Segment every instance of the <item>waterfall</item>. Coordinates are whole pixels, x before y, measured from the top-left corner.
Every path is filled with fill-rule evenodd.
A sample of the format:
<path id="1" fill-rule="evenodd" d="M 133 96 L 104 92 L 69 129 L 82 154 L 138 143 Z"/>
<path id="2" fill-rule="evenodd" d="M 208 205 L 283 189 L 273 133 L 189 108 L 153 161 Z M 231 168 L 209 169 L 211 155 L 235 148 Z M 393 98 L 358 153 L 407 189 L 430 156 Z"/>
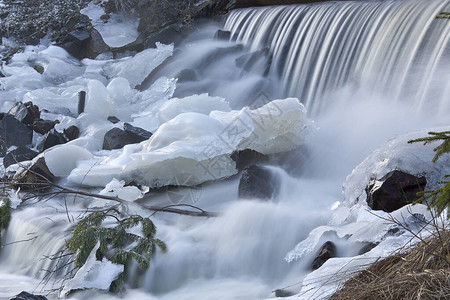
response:
<path id="1" fill-rule="evenodd" d="M 442 114 L 449 112 L 448 95 L 450 79 L 449 69 L 450 65 L 450 21 L 434 18 L 442 11 L 449 11 L 450 5 L 448 1 L 372 1 L 336 2 L 308 5 L 269 7 L 244 9 L 231 12 L 226 21 L 225 29 L 231 31 L 233 39 L 244 44 L 252 52 L 268 46 L 273 58 L 270 73 L 281 79 L 281 90 L 284 96 L 294 96 L 299 98 L 312 114 L 317 114 L 326 104 L 325 100 L 328 94 L 348 85 L 365 88 L 375 93 L 380 93 L 396 102 L 407 98 L 410 105 L 420 110 L 424 105 Z"/>

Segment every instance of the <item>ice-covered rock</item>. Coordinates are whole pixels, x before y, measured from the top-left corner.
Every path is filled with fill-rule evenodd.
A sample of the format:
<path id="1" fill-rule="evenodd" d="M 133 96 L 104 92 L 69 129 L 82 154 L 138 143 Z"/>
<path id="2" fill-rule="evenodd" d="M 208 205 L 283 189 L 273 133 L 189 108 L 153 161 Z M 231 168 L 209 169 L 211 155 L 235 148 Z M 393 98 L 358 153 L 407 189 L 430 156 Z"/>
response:
<path id="1" fill-rule="evenodd" d="M 100 191 L 100 194 L 119 198 L 128 201 L 134 201 L 143 197 L 149 190 L 149 188 L 145 186 L 139 188 L 135 186 L 125 186 L 125 181 L 122 180 L 120 181 L 114 178 L 111 182 L 108 183 L 102 191 Z"/>
<path id="2" fill-rule="evenodd" d="M 88 84 L 87 98 L 86 102 L 85 111 L 87 113 L 106 120 L 108 116 L 112 115 L 113 109 L 113 104 L 110 98 L 106 87 L 100 81 L 96 80 L 91 80 Z"/>
<path id="3" fill-rule="evenodd" d="M 434 164 L 432 160 L 435 154 L 433 150 L 440 142 L 430 143 L 426 145 L 419 143 L 407 144 L 411 140 L 428 136 L 428 131 L 449 131 L 450 127 L 442 127 L 405 134 L 392 139 L 382 145 L 364 160 L 361 164 L 357 166 L 347 178 L 344 184 L 344 196 L 346 204 L 349 206 L 359 203 L 366 206 L 366 201 L 367 195 L 365 191 L 366 186 L 374 179 L 380 179 L 388 173 L 394 170 L 400 170 L 419 177 L 425 175 L 427 182 L 426 189 L 433 189 L 437 187 L 437 183 L 441 180 L 445 174 L 450 174 L 450 156 L 443 156 Z"/>
<path id="4" fill-rule="evenodd" d="M 235 163 L 231 158 L 231 153 L 236 150 L 250 149 L 266 154 L 288 151 L 303 143 L 304 131 L 306 127 L 305 110 L 302 104 L 295 98 L 280 100 L 275 100 L 258 109 L 252 110 L 245 108 L 239 111 L 222 112 L 214 111 L 209 115 L 190 112 L 181 114 L 161 125 L 150 139 L 134 147 L 126 146 L 121 153 L 116 153 L 105 159 L 97 165 L 76 168 L 69 176 L 69 180 L 77 184 L 83 183 L 93 186 L 105 186 L 113 177 L 129 182 L 133 181 L 152 187 L 157 187 L 169 185 L 177 185 L 181 182 L 187 186 L 195 185 L 208 181 L 229 177 L 237 172 Z"/>
<path id="5" fill-rule="evenodd" d="M 84 265 L 80 268 L 72 279 L 66 282 L 60 294 L 61 298 L 67 295 L 72 291 L 77 290 L 89 289 L 108 290 L 112 282 L 118 278 L 119 274 L 124 271 L 124 266 L 112 263 L 105 258 L 101 261 L 96 260 L 96 253 L 100 245 L 98 241 L 96 245 L 92 250 Z"/>

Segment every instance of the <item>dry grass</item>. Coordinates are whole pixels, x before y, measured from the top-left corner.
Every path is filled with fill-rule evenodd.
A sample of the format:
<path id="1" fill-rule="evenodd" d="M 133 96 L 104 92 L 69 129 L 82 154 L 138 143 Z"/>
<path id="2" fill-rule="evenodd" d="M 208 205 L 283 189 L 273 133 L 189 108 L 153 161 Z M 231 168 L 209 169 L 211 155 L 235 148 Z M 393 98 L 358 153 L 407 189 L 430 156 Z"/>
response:
<path id="1" fill-rule="evenodd" d="M 386 299 L 398 300 L 403 299 L 450 299 L 450 254 L 449 250 L 450 244 L 450 231 L 444 230 L 426 239 L 422 242 L 416 245 L 413 249 L 406 253 L 393 255 L 374 264 L 368 269 L 363 271 L 345 283 L 340 290 L 330 298 L 334 300 L 357 299 L 373 300 Z"/>

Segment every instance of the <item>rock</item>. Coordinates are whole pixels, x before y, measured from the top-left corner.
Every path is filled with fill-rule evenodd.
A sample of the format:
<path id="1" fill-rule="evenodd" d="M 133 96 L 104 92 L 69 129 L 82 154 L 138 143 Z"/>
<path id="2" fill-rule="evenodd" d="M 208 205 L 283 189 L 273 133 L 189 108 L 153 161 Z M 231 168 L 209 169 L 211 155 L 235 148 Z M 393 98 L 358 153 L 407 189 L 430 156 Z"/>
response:
<path id="1" fill-rule="evenodd" d="M 214 36 L 214 39 L 223 40 L 227 40 L 227 41 L 231 39 L 231 33 L 230 31 L 218 30 L 217 30 Z"/>
<path id="2" fill-rule="evenodd" d="M 71 141 L 79 137 L 80 132 L 79 128 L 74 125 L 71 126 L 65 129 L 64 130 L 63 132 L 66 137 L 69 141 Z"/>
<path id="3" fill-rule="evenodd" d="M 358 253 L 358 255 L 361 255 L 368 252 L 377 246 L 377 244 L 373 243 L 366 243 L 365 245 L 361 247 Z"/>
<path id="4" fill-rule="evenodd" d="M 259 163 L 266 162 L 268 161 L 268 156 L 265 155 L 253 150 L 249 149 L 244 149 L 246 150 L 237 150 L 233 151 L 231 155 L 231 159 L 236 163 L 236 169 L 238 169 L 238 171 L 242 171 L 245 167 Z"/>
<path id="5" fill-rule="evenodd" d="M 114 124 L 118 123 L 120 121 L 117 117 L 113 116 L 110 116 L 106 119 L 109 121 Z"/>
<path id="6" fill-rule="evenodd" d="M 65 36 L 63 40 L 60 44 L 60 46 L 69 52 L 73 56 L 79 59 L 88 58 L 94 59 L 100 54 L 110 51 L 110 47 L 106 44 L 98 31 L 94 28 L 81 26 L 70 32 Z"/>
<path id="7" fill-rule="evenodd" d="M 392 212 L 419 199 L 417 193 L 421 191 L 425 188 L 427 182 L 425 177 L 419 177 L 397 170 L 395 170 L 390 172 L 378 180 L 366 187 L 367 198 L 367 202 L 370 207 L 375 210 L 382 210 L 386 212 Z"/>
<path id="8" fill-rule="evenodd" d="M 108 150 L 119 149 L 129 144 L 139 143 L 140 142 L 147 139 L 142 137 L 131 131 L 124 131 L 119 128 L 113 128 L 106 133 L 104 137 L 103 148 L 104 150 Z M 131 129 L 128 127 L 129 130 Z"/>
<path id="9" fill-rule="evenodd" d="M 46 300 L 48 299 L 44 296 L 40 295 L 36 295 L 23 291 L 22 292 L 15 296 L 9 299 L 12 300 Z"/>
<path id="10" fill-rule="evenodd" d="M 63 144 L 67 142 L 66 138 L 59 132 L 58 132 L 54 129 L 52 129 L 46 134 L 41 142 L 36 146 L 39 151 L 43 151 L 52 147 L 56 145 Z"/>
<path id="11" fill-rule="evenodd" d="M 52 174 L 47 165 L 44 157 L 39 157 L 28 169 L 24 169 L 16 173 L 13 178 L 13 183 L 16 188 L 20 188 L 23 190 L 41 191 L 47 189 L 49 186 L 49 182 L 53 182 L 56 177 Z"/>
<path id="12" fill-rule="evenodd" d="M 289 297 L 294 295 L 297 294 L 293 292 L 288 290 L 282 289 L 277 289 L 273 292 L 275 293 L 275 297 Z"/>
<path id="13" fill-rule="evenodd" d="M 30 102 L 24 103 L 18 102 L 14 104 L 14 105 L 9 111 L 8 113 L 14 116 L 16 119 L 25 124 L 28 125 L 32 124 L 35 120 L 40 118 L 40 114 L 39 109 L 36 105 L 34 105 Z"/>
<path id="14" fill-rule="evenodd" d="M 22 146 L 11 151 L 7 154 L 5 156 L 3 160 L 3 164 L 5 168 L 7 168 L 11 165 L 21 162 L 31 160 L 38 155 L 38 152 L 33 151 L 26 147 Z"/>
<path id="15" fill-rule="evenodd" d="M 36 132 L 41 134 L 45 134 L 55 127 L 54 126 L 59 122 L 55 121 L 46 120 L 38 119 L 40 120 L 35 120 L 29 127 Z"/>
<path id="16" fill-rule="evenodd" d="M 43 66 L 37 64 L 33 66 L 33 69 L 37 71 L 38 73 L 43 74 L 45 70 Z"/>
<path id="17" fill-rule="evenodd" d="M 148 140 L 152 135 L 152 133 L 148 131 L 138 127 L 132 126 L 132 125 L 128 123 L 124 123 L 123 127 L 124 131 L 133 137 L 136 141 L 140 142 L 146 140 Z"/>
<path id="18" fill-rule="evenodd" d="M 319 268 L 329 259 L 336 256 L 336 247 L 334 243 L 330 241 L 326 241 L 319 250 L 311 265 L 312 270 L 315 270 Z"/>
<path id="19" fill-rule="evenodd" d="M 86 47 L 86 56 L 93 59 L 97 57 L 100 54 L 108 52 L 111 50 L 109 46 L 105 43 L 101 35 L 95 28 L 91 28 L 91 29 L 90 33 L 91 37 L 87 42 Z"/>
<path id="20" fill-rule="evenodd" d="M 178 81 L 176 81 L 180 83 L 184 82 L 195 81 L 197 80 L 197 75 L 194 69 L 184 69 L 180 71 L 176 77 L 178 78 Z"/>
<path id="21" fill-rule="evenodd" d="M 240 68 L 248 72 L 257 67 L 258 67 L 265 77 L 268 73 L 272 62 L 272 55 L 270 55 L 270 49 L 267 47 L 260 49 L 260 50 L 245 54 L 242 55 L 235 59 L 235 65 Z"/>
<path id="22" fill-rule="evenodd" d="M 6 114 L 0 122 L 0 156 L 4 156 L 8 148 L 13 145 L 19 147 L 28 145 L 32 143 L 32 139 L 33 133 L 27 126 L 9 114 Z"/>
<path id="23" fill-rule="evenodd" d="M 274 197 L 278 194 L 279 190 L 279 178 L 273 174 L 267 168 L 255 165 L 250 165 L 243 170 L 239 184 L 239 188 L 238 192 L 239 198 L 247 198 L 270 199 Z"/>

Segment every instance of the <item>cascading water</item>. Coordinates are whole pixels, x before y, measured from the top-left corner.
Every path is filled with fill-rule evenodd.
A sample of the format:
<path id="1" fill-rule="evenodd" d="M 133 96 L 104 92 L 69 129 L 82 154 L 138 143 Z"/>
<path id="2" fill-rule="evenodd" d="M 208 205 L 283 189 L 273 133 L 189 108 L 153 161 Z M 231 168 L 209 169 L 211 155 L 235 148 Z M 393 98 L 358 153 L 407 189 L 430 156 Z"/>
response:
<path id="1" fill-rule="evenodd" d="M 225 29 L 231 31 L 233 39 L 245 44 L 252 52 L 268 46 L 273 57 L 271 72 L 280 77 L 282 96 L 298 97 L 306 106 L 310 113 L 316 114 L 326 105 L 324 99 L 330 93 L 351 83 L 355 88 L 362 87 L 377 93 L 382 93 L 394 101 L 407 98 L 409 105 L 420 108 L 425 105 L 436 108 L 435 113 L 448 114 L 449 110 L 446 94 L 439 91 L 448 91 L 450 79 L 448 71 L 450 50 L 449 44 L 450 32 L 450 22 L 442 22 L 434 18 L 439 12 L 448 10 L 449 6 L 447 1 L 373 1 L 369 2 L 337 2 L 305 6 L 285 6 L 270 8 L 239 10 L 231 12 L 225 24 Z"/>
<path id="2" fill-rule="evenodd" d="M 447 98 L 450 86 L 450 75 L 446 71 L 450 66 L 450 21 L 434 19 L 438 12 L 450 10 L 448 1 L 411 1 L 338 2 L 309 5 L 256 8 L 233 11 L 228 15 L 224 28 L 232 32 L 232 41 L 211 41 L 215 29 L 208 28 L 186 42 L 179 54 L 152 75 L 155 79 L 162 75 L 177 77 L 182 70 L 192 69 L 198 77 L 178 83 L 176 95 L 181 96 L 205 92 L 226 98 L 235 109 L 249 104 L 247 97 L 262 89 L 268 98 L 297 96 L 306 106 L 320 129 L 305 142 L 310 154 L 301 165 L 301 176 L 294 178 L 278 167 L 270 167 L 281 180 L 281 193 L 274 201 L 237 200 L 238 179 L 233 178 L 220 182 L 204 184 L 201 191 L 184 190 L 192 195 L 182 203 L 193 204 L 206 210 L 220 212 L 220 217 L 207 219 L 157 214 L 153 217 L 160 238 L 168 244 L 167 254 L 157 254 L 146 273 L 136 271 L 129 279 L 130 285 L 141 288 L 125 293 L 124 298 L 131 299 L 258 299 L 271 297 L 273 290 L 287 286 L 298 293 L 312 257 L 288 264 L 283 258 L 316 227 L 325 224 L 337 202 L 342 200 L 341 187 L 346 175 L 381 143 L 397 134 L 430 127 L 448 121 L 450 102 Z M 35 232 L 37 239 L 5 247 L 1 254 L 1 272 L 18 269 L 33 277 L 42 278 L 41 268 L 49 268 L 49 262 L 40 261 L 41 256 L 53 254 L 62 246 L 71 219 L 86 210 L 87 204 L 80 203 L 67 211 L 61 201 L 41 204 L 53 211 L 32 212 L 32 207 L 15 213 L 4 243 L 30 239 L 30 233 Z M 326 238 L 337 242 L 340 256 L 354 256 L 361 245 L 346 242 L 331 234 Z M 158 192 L 142 200 L 173 205 L 174 199 Z M 81 298 L 105 297 L 86 292 Z M 239 61 L 249 68 L 236 67 Z"/>

